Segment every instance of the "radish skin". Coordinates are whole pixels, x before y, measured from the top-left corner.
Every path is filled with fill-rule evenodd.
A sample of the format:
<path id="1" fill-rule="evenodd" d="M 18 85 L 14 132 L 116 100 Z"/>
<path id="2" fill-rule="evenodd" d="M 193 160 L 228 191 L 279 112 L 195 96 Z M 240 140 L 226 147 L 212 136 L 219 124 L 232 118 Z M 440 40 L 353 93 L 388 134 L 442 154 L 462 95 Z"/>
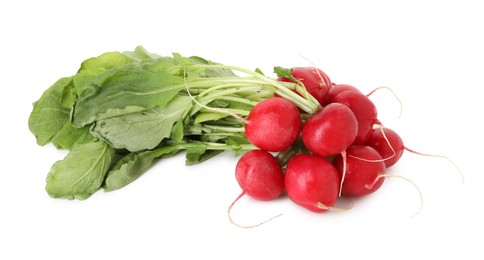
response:
<path id="1" fill-rule="evenodd" d="M 253 150 L 244 154 L 239 160 L 235 169 L 235 176 L 238 183 L 242 190 L 252 197 L 258 200 L 271 200 L 280 196 L 284 189 L 284 179 L 282 170 L 277 161 L 270 153 L 260 150 Z"/>
<path id="2" fill-rule="evenodd" d="M 353 144 L 363 144 L 369 139 L 372 132 L 373 126 L 379 122 L 377 118 L 377 111 L 376 107 L 370 99 L 366 96 L 359 92 L 353 91 L 343 91 L 335 96 L 333 99 L 333 102 L 342 104 L 346 106 L 351 109 L 355 116 L 358 122 L 358 132 L 356 137 Z"/>
<path id="3" fill-rule="evenodd" d="M 356 92 L 361 93 L 360 90 L 355 87 L 351 85 L 345 84 L 334 84 L 329 90 L 328 96 L 326 104 L 333 103 L 334 101 L 335 96 L 339 94 L 340 93 L 347 91 L 352 91 Z"/>
<path id="4" fill-rule="evenodd" d="M 342 184 L 341 194 L 344 196 L 353 197 L 358 197 L 370 194 L 376 191 L 382 186 L 384 179 L 379 177 L 380 175 L 385 173 L 385 165 L 380 155 L 376 150 L 369 146 L 363 145 L 351 145 L 346 151 L 347 156 L 346 161 L 346 169 L 344 182 Z M 340 175 L 344 174 L 344 163 L 343 158 L 340 154 L 332 162 Z"/>
<path id="5" fill-rule="evenodd" d="M 391 129 L 383 127 L 384 128 L 377 128 L 373 129 L 369 139 L 367 140 L 366 145 L 370 146 L 379 152 L 384 161 L 386 168 L 388 168 L 396 164 L 403 154 L 405 148 L 403 142 L 401 138 L 396 132 Z"/>
<path id="6" fill-rule="evenodd" d="M 247 226 L 241 225 L 234 221 L 231 215 L 231 211 L 236 202 L 246 194 L 255 199 L 263 201 L 273 200 L 279 197 L 284 190 L 284 179 L 282 170 L 277 161 L 271 153 L 261 150 L 253 150 L 244 154 L 239 160 L 235 169 L 235 176 L 238 183 L 242 190 L 241 194 L 230 204 L 227 211 L 230 222 L 235 225 L 242 228 L 253 228 L 261 225 L 281 215 L 281 214 L 275 216 L 269 219 L 255 225 L 251 225 Z"/>
<path id="7" fill-rule="evenodd" d="M 263 150 L 267 151 L 276 152 L 284 150 L 292 145 L 300 134 L 302 123 L 298 108 L 290 101 L 281 97 L 274 97 L 262 101 L 253 107 L 248 116 L 244 127 L 247 138 L 252 144 Z"/>
<path id="8" fill-rule="evenodd" d="M 315 154 L 324 157 L 338 155 L 347 149 L 354 141 L 358 132 L 358 122 L 353 112 L 347 107 L 338 103 L 334 103 L 326 106 L 323 110 L 307 119 L 303 125 L 302 134 L 302 140 L 308 149 Z"/>
<path id="9" fill-rule="evenodd" d="M 315 155 L 304 154 L 300 154 L 295 156 L 288 162 L 284 176 L 286 191 L 289 198 L 297 204 L 311 211 L 320 213 L 331 209 L 336 202 L 338 194 L 340 178 L 336 169 L 330 162 L 323 158 Z"/>

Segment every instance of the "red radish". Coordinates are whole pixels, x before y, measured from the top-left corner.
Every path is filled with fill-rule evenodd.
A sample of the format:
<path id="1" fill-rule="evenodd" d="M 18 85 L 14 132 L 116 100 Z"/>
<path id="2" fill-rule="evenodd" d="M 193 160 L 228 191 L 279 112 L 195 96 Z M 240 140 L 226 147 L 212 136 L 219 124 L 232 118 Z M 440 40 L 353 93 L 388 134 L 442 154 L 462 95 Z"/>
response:
<path id="1" fill-rule="evenodd" d="M 268 152 L 260 150 L 253 150 L 244 154 L 239 160 L 236 166 L 235 173 L 236 179 L 243 191 L 245 193 L 258 200 L 271 200 L 280 196 L 284 189 L 284 179 L 282 171 L 276 159 Z"/>
<path id="2" fill-rule="evenodd" d="M 302 131 L 302 139 L 306 147 L 315 154 L 323 157 L 336 155 L 345 151 L 354 141 L 358 132 L 358 123 L 356 117 L 350 109 L 344 105 L 337 103 L 326 105 L 319 113 L 313 115 L 305 121 Z"/>
<path id="3" fill-rule="evenodd" d="M 291 158 L 287 165 L 286 170 L 284 175 L 286 191 L 289 198 L 296 203 L 314 212 L 324 212 L 330 209 L 335 204 L 338 197 L 339 184 L 340 178 L 335 168 L 330 162 L 323 158 L 315 155 L 304 154 L 300 154 Z"/>
<path id="4" fill-rule="evenodd" d="M 442 155 L 421 153 L 411 149 L 405 146 L 400 136 L 394 131 L 388 128 L 376 128 L 372 130 L 372 134 L 366 144 L 372 147 L 379 152 L 383 159 L 385 164 L 386 168 L 390 167 L 397 163 L 403 154 L 404 150 L 421 156 L 438 157 L 445 159 L 451 163 L 457 170 L 461 176 L 463 183 L 465 178 L 462 172 L 456 164 L 452 160 L 447 157 Z M 384 133 L 383 135 L 382 130 Z"/>
<path id="5" fill-rule="evenodd" d="M 329 90 L 327 101 L 328 104 L 333 102 L 335 96 L 342 92 L 347 91 L 349 91 L 360 92 L 361 94 L 360 90 L 355 87 L 351 85 L 345 84 L 334 84 Z"/>
<path id="6" fill-rule="evenodd" d="M 243 226 L 234 222 L 231 216 L 231 210 L 235 203 L 243 196 L 247 194 L 255 199 L 265 201 L 275 199 L 281 195 L 284 190 L 284 179 L 282 170 L 277 161 L 270 153 L 262 150 L 253 150 L 244 154 L 239 160 L 236 166 L 235 173 L 236 179 L 239 185 L 242 189 L 242 193 L 232 202 L 228 209 L 228 216 L 231 223 L 243 228 L 252 228 L 263 224 L 281 215 L 278 215 L 271 218 L 256 225 L 248 226 Z"/>
<path id="7" fill-rule="evenodd" d="M 352 91 L 343 91 L 338 94 L 334 97 L 332 101 L 338 103 L 342 104 L 346 106 L 351 109 L 355 116 L 358 122 L 358 133 L 355 139 L 354 144 L 364 144 L 370 137 L 373 127 L 373 125 L 379 123 L 377 116 L 377 110 L 375 106 L 371 100 L 360 92 Z"/>
<path id="8" fill-rule="evenodd" d="M 293 67 L 290 72 L 291 74 L 296 80 L 301 82 L 309 93 L 321 104 L 325 104 L 329 90 L 331 86 L 331 82 L 329 76 L 321 70 L 317 68 L 313 67 Z M 278 78 L 278 80 L 288 82 L 292 82 L 292 80 L 287 78 Z"/>
<path id="9" fill-rule="evenodd" d="M 405 149 L 402 138 L 394 131 L 388 128 L 380 127 L 372 130 L 371 137 L 367 140 L 366 145 L 370 146 L 379 152 L 384 161 L 386 168 L 390 167 L 396 163 L 401 157 Z"/>
<path id="10" fill-rule="evenodd" d="M 342 188 L 341 193 L 343 196 L 356 197 L 363 196 L 372 193 L 382 186 L 384 179 L 380 175 L 385 174 L 385 165 L 380 155 L 376 150 L 369 146 L 361 145 L 351 145 L 346 151 L 347 156 L 346 161 L 346 171 L 344 174 L 344 160 L 341 155 L 337 156 L 332 162 L 338 171 L 340 175 L 346 174 L 343 181 L 342 179 Z"/>
<path id="11" fill-rule="evenodd" d="M 250 142 L 262 150 L 275 152 L 283 150 L 291 146 L 300 134 L 302 123 L 299 111 L 297 107 L 293 103 L 286 99 L 281 97 L 273 97 L 262 101 L 255 105 L 249 113 L 245 127 L 245 134 Z"/>

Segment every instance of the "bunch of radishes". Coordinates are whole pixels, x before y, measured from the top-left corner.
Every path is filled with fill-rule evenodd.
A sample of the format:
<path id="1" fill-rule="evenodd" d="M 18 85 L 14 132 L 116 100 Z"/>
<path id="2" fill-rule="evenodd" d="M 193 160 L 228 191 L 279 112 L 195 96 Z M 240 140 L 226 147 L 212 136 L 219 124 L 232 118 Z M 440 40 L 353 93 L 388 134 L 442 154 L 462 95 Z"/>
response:
<path id="1" fill-rule="evenodd" d="M 395 164 L 401 156 L 405 148 L 401 139 L 396 132 L 382 126 L 377 117 L 377 109 L 370 99 L 353 86 L 333 84 L 324 72 L 314 67 L 297 67 L 289 70 L 289 77 L 279 77 L 278 81 L 289 81 L 299 83 L 321 104 L 320 109 L 312 115 L 304 113 L 288 100 L 278 96 L 261 101 L 251 111 L 245 123 L 245 133 L 249 141 L 260 149 L 247 152 L 241 157 L 236 166 L 236 179 L 243 191 L 236 201 L 245 194 L 259 200 L 271 200 L 279 197 L 285 190 L 289 198 L 299 205 L 315 212 L 324 212 L 328 210 L 336 209 L 335 204 L 339 197 L 357 197 L 367 195 L 374 192 L 380 188 L 386 176 L 385 169 Z"/>

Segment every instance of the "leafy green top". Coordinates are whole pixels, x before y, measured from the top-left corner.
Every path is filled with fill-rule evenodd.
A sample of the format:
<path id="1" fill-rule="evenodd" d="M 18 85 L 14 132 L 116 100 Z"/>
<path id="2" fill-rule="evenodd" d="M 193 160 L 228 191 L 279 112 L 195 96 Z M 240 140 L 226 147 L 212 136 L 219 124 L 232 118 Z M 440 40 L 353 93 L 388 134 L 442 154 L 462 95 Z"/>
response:
<path id="1" fill-rule="evenodd" d="M 236 67 L 221 65 L 199 57 L 184 57 L 174 52 L 171 58 L 147 52 L 142 46 L 131 52 L 108 52 L 83 62 L 75 75 L 61 78 L 46 90 L 34 106 L 29 119 L 29 127 L 40 146 L 52 142 L 56 147 L 71 150 L 67 156 L 53 165 L 47 177 L 46 189 L 49 195 L 56 198 L 85 199 L 101 188 L 107 191 L 119 189 L 140 177 L 157 158 L 172 156 L 182 150 L 186 150 L 186 161 L 188 165 L 202 162 L 225 150 L 231 150 L 238 154 L 255 148 L 245 137 L 243 123 L 228 114 L 246 117 L 254 105 L 276 93 L 289 99 L 306 112 L 314 112 L 317 106 L 314 100 L 304 98 L 291 90 L 300 90 L 296 83 L 282 83 L 263 75 L 260 71 L 252 71 Z M 276 69 L 281 73 L 288 73 L 282 69 Z M 239 72 L 246 76 L 237 76 Z"/>

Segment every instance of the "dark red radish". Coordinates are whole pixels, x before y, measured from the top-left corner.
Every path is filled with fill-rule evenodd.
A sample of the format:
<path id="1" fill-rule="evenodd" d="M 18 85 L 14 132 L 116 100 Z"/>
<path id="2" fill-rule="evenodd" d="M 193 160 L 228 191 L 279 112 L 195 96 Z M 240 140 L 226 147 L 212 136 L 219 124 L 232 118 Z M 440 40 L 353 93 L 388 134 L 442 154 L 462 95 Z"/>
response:
<path id="1" fill-rule="evenodd" d="M 372 130 L 370 138 L 366 141 L 366 145 L 370 146 L 379 152 L 384 161 L 386 168 L 393 166 L 401 157 L 405 149 L 403 141 L 399 135 L 394 131 L 388 128 L 383 127 L 379 127 Z"/>
<path id="2" fill-rule="evenodd" d="M 253 150 L 244 154 L 239 160 L 236 166 L 235 172 L 236 180 L 244 192 L 250 196 L 258 200 L 271 200 L 280 196 L 284 189 L 284 179 L 282 170 L 274 156 L 268 152 L 260 150 Z"/>
<path id="3" fill-rule="evenodd" d="M 304 154 L 300 154 L 291 158 L 287 165 L 284 176 L 286 191 L 289 198 L 297 204 L 310 210 L 316 212 L 324 212 L 330 209 L 336 203 L 338 196 L 340 178 L 336 169 L 330 162 L 323 158 L 315 155 Z"/>
<path id="4" fill-rule="evenodd" d="M 377 111 L 376 107 L 370 99 L 366 96 L 360 92 L 352 91 L 344 91 L 334 96 L 332 102 L 339 103 L 344 105 L 351 109 L 355 116 L 358 122 L 358 133 L 354 141 L 354 144 L 364 144 L 370 137 L 374 125 L 379 123 L 377 116 Z"/>
<path id="5" fill-rule="evenodd" d="M 334 84 L 329 90 L 327 101 L 327 104 L 332 103 L 333 103 L 334 97 L 340 93 L 346 91 L 353 91 L 361 93 L 360 90 L 355 87 L 351 85 L 345 84 Z"/>
<path id="6" fill-rule="evenodd" d="M 303 125 L 302 134 L 302 140 L 306 147 L 313 153 L 323 157 L 336 155 L 346 150 L 354 141 L 358 132 L 358 123 L 356 118 L 352 111 L 346 106 L 338 103 L 334 103 L 326 106 L 319 112 L 307 119 Z"/>
<path id="7" fill-rule="evenodd" d="M 325 104 L 329 90 L 331 86 L 331 81 L 327 74 L 321 70 L 317 68 L 313 67 L 295 67 L 290 70 L 291 75 L 298 81 L 302 83 L 308 92 L 321 104 Z M 293 80 L 286 78 L 279 77 L 278 80 L 288 82 L 293 82 Z"/>
<path id="8" fill-rule="evenodd" d="M 340 155 L 336 157 L 332 162 L 340 175 L 340 176 L 345 175 L 342 181 L 342 188 L 341 193 L 343 196 L 356 197 L 367 195 L 372 193 L 379 189 L 384 182 L 384 178 L 379 175 L 385 174 L 385 165 L 379 153 L 372 147 L 364 145 L 351 145 L 346 151 L 346 172 L 344 173 L 345 166 L 343 157 Z"/>
<path id="9" fill-rule="evenodd" d="M 245 123 L 245 134 L 250 142 L 262 150 L 274 152 L 282 151 L 292 145 L 299 135 L 302 127 L 302 123 L 299 111 L 297 107 L 293 103 L 286 99 L 281 97 L 273 97 L 262 101 L 255 105 L 250 112 Z"/>

